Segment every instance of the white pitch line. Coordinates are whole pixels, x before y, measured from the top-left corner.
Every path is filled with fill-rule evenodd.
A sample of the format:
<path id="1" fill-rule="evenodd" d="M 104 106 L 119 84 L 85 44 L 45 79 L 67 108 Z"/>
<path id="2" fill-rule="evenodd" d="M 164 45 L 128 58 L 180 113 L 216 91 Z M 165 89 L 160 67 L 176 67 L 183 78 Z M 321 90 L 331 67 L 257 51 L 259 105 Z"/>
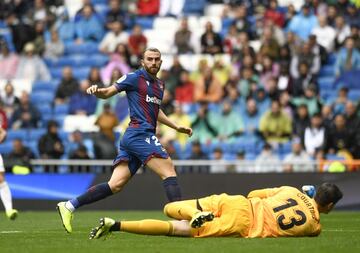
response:
<path id="1" fill-rule="evenodd" d="M 327 232 L 360 232 L 360 230 L 352 229 L 348 229 L 350 230 L 346 229 L 347 230 L 339 229 L 325 229 L 322 231 Z"/>
<path id="2" fill-rule="evenodd" d="M 0 231 L 0 234 L 6 234 L 19 233 L 23 233 L 23 231 Z"/>

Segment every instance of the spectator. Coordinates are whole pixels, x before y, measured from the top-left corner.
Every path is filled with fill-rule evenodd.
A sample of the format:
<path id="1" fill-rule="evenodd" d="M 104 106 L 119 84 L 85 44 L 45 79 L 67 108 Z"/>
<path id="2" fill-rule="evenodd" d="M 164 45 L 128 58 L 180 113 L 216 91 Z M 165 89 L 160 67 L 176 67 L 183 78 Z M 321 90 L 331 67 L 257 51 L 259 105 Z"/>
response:
<path id="1" fill-rule="evenodd" d="M 137 14 L 141 16 L 155 16 L 159 14 L 160 4 L 160 0 L 137 0 Z"/>
<path id="2" fill-rule="evenodd" d="M 194 100 L 194 83 L 190 80 L 189 73 L 185 70 L 183 70 L 180 74 L 180 81 L 175 89 L 175 101 L 181 104 L 191 104 Z"/>
<path id="3" fill-rule="evenodd" d="M 296 54 L 297 54 L 298 50 L 301 46 L 301 41 L 297 36 L 296 34 L 290 31 L 288 31 L 286 35 L 286 42 L 284 46 L 285 46 L 290 49 L 288 50 L 290 51 L 289 55 L 292 56 Z"/>
<path id="4" fill-rule="evenodd" d="M 329 6 L 328 4 L 327 11 L 327 15 L 326 13 L 327 18 L 327 22 L 330 26 L 335 27 L 335 21 L 337 16 L 338 16 L 336 7 L 334 6 L 336 5 L 331 4 Z"/>
<path id="5" fill-rule="evenodd" d="M 108 4 L 109 5 L 109 9 L 107 13 L 106 14 L 106 25 L 107 29 L 111 29 L 112 24 L 115 22 L 119 22 L 123 24 L 125 29 L 126 28 L 131 24 L 127 23 L 129 22 L 126 12 L 125 12 L 121 9 L 121 5 L 119 0 L 110 0 Z"/>
<path id="6" fill-rule="evenodd" d="M 351 29 L 351 36 L 354 40 L 354 44 L 355 48 L 358 48 L 356 49 L 360 50 L 360 25 L 358 26 L 352 26 Z"/>
<path id="7" fill-rule="evenodd" d="M 47 42 L 45 46 L 45 50 L 44 57 L 47 58 L 55 60 L 62 56 L 64 52 L 64 43 L 59 39 L 59 35 L 56 29 L 52 29 L 51 32 L 51 37 L 50 41 Z"/>
<path id="8" fill-rule="evenodd" d="M 311 11 L 311 6 L 308 2 L 302 6 L 302 12 L 293 17 L 288 26 L 288 29 L 293 32 L 298 36 L 304 41 L 306 41 L 308 37 L 311 33 L 312 29 L 318 25 L 318 22 L 316 17 Z"/>
<path id="9" fill-rule="evenodd" d="M 257 157 L 255 161 L 255 168 L 254 172 L 258 172 L 256 173 L 263 172 L 280 172 L 281 170 L 279 157 L 275 154 L 273 153 L 271 144 L 265 143 L 261 152 Z"/>
<path id="10" fill-rule="evenodd" d="M 207 102 L 200 102 L 200 107 L 195 115 L 192 115 L 191 126 L 193 130 L 193 134 L 192 139 L 199 141 L 202 143 L 208 143 L 212 141 L 218 134 L 215 124 L 216 123 L 211 120 L 215 117 L 213 112 L 209 111 L 208 104 Z"/>
<path id="11" fill-rule="evenodd" d="M 244 5 L 238 5 L 234 10 L 234 20 L 233 24 L 234 24 L 238 32 L 246 32 L 250 39 L 253 39 L 254 36 L 251 28 L 251 24 L 248 19 L 247 10 L 246 6 Z"/>
<path id="12" fill-rule="evenodd" d="M 0 57 L 0 70 L 1 68 L 0 75 L 0 79 L 12 79 L 15 77 L 18 65 L 19 59 L 18 55 L 15 53 L 11 53 L 9 50 L 8 46 L 5 41 L 0 41 L 0 48 L 1 52 Z"/>
<path id="13" fill-rule="evenodd" d="M 48 69 L 44 62 L 39 56 L 35 55 L 34 54 L 35 50 L 35 46 L 31 43 L 27 43 L 24 48 L 24 53 L 20 58 L 19 64 L 17 70 L 16 78 L 23 79 L 27 79 L 32 81 L 37 80 L 50 81 L 51 77 Z"/>
<path id="14" fill-rule="evenodd" d="M 26 167 L 29 169 L 31 168 L 30 159 L 34 159 L 35 157 L 34 153 L 27 147 L 25 146 L 24 145 L 21 139 L 16 139 L 12 142 L 13 146 L 13 150 L 6 156 L 6 167 L 10 168 L 10 169 L 14 167 L 15 166 L 21 166 Z"/>
<path id="15" fill-rule="evenodd" d="M 309 65 L 305 62 L 301 62 L 298 66 L 298 77 L 293 79 L 292 91 L 291 92 L 294 97 L 298 97 L 304 95 L 304 93 L 305 89 L 314 84 L 316 80 L 314 76 L 309 69 Z"/>
<path id="16" fill-rule="evenodd" d="M 127 43 L 128 39 L 128 34 L 123 29 L 123 23 L 119 22 L 120 21 L 116 21 L 110 24 L 110 31 L 106 33 L 104 37 L 101 41 L 99 45 L 99 49 L 102 53 L 107 54 L 113 53 L 115 51 L 116 47 L 119 43 Z"/>
<path id="17" fill-rule="evenodd" d="M 89 96 L 86 91 L 90 86 L 90 84 L 88 80 L 84 80 L 80 82 L 79 90 L 74 93 L 70 98 L 69 103 L 69 112 L 70 114 L 83 115 L 89 115 L 94 114 L 96 108 L 96 104 L 97 100 L 95 96 Z"/>
<path id="18" fill-rule="evenodd" d="M 348 37 L 345 42 L 345 46 L 340 49 L 337 56 L 335 67 L 335 75 L 338 76 L 342 75 L 346 72 L 353 70 L 360 70 L 360 52 L 358 49 L 354 48 L 354 40 L 352 37 Z"/>
<path id="19" fill-rule="evenodd" d="M 260 51 L 259 51 L 261 56 L 268 56 L 272 58 L 273 59 L 279 59 L 280 45 L 278 42 L 274 37 L 273 30 L 269 27 L 265 27 L 261 38 L 261 44 Z"/>
<path id="20" fill-rule="evenodd" d="M 266 11 L 264 15 L 265 20 L 271 19 L 277 26 L 282 27 L 284 26 L 285 21 L 284 14 L 280 11 L 279 10 L 277 0 L 270 0 L 269 3 L 269 7 Z"/>
<path id="21" fill-rule="evenodd" d="M 360 27 L 360 15 L 359 10 L 355 5 L 354 3 L 349 3 L 347 7 L 347 12 L 345 15 L 345 19 L 346 23 L 350 25 L 351 26 Z"/>
<path id="22" fill-rule="evenodd" d="M 328 52 L 332 52 L 334 47 L 334 42 L 336 35 L 335 29 L 327 24 L 327 21 L 326 16 L 319 16 L 318 19 L 318 26 L 314 27 L 314 28 L 311 33 L 315 35 L 317 40 L 317 43 L 324 47 L 327 51 Z"/>
<path id="23" fill-rule="evenodd" d="M 81 144 L 76 148 L 69 154 L 69 159 L 80 160 L 87 160 L 91 159 L 89 155 L 88 156 L 88 151 L 86 147 L 85 146 Z M 89 172 L 90 170 L 90 166 L 80 165 L 72 165 L 69 167 L 71 172 Z"/>
<path id="24" fill-rule="evenodd" d="M 269 108 L 271 104 L 271 101 L 267 95 L 264 88 L 263 87 L 259 87 L 254 93 L 255 93 L 252 97 L 256 100 L 257 106 L 257 107 L 261 113 L 261 114 Z"/>
<path id="25" fill-rule="evenodd" d="M 16 17 L 15 13 L 10 13 L 6 18 L 6 23 L 9 28 L 10 28 L 12 37 L 12 41 L 15 47 L 17 53 L 19 53 L 23 51 L 25 45 L 29 42 L 34 40 L 35 38 L 35 33 L 34 28 L 30 25 L 25 23 L 20 19 Z"/>
<path id="26" fill-rule="evenodd" d="M 320 57 L 320 61 L 321 65 L 325 65 L 327 63 L 328 57 L 328 53 L 324 47 L 317 42 L 317 38 L 316 35 L 313 34 L 309 36 L 309 40 L 308 40 L 311 50 L 311 51 L 316 57 Z"/>
<path id="27" fill-rule="evenodd" d="M 215 125 L 217 125 L 218 136 L 217 137 L 219 141 L 230 141 L 228 142 L 234 141 L 236 137 L 240 136 L 244 131 L 244 123 L 240 115 L 236 112 L 232 108 L 230 103 L 225 101 L 222 106 L 222 110 L 221 113 L 217 114 L 215 120 L 213 120 Z"/>
<path id="28" fill-rule="evenodd" d="M 303 145 L 304 143 L 304 139 L 305 129 L 310 126 L 310 119 L 307 106 L 305 104 L 301 104 L 297 107 L 297 111 L 293 121 L 293 135 L 299 137 L 302 142 Z"/>
<path id="29" fill-rule="evenodd" d="M 286 91 L 282 91 L 281 93 L 280 91 L 279 101 L 283 111 L 291 118 L 293 118 L 293 105 L 291 103 L 291 98 L 288 92 Z"/>
<path id="30" fill-rule="evenodd" d="M 182 18 L 179 30 L 176 31 L 174 39 L 174 43 L 177 49 L 177 53 L 180 54 L 193 53 L 194 49 L 192 43 L 192 33 L 189 28 L 188 25 L 188 19 L 186 18 Z"/>
<path id="31" fill-rule="evenodd" d="M 291 120 L 281 109 L 279 101 L 275 100 L 271 102 L 271 109 L 264 113 L 260 120 L 260 125 L 259 129 L 262 135 L 266 142 L 277 144 L 287 142 L 292 132 Z"/>
<path id="32" fill-rule="evenodd" d="M 173 63 L 169 70 L 169 73 L 173 80 L 173 82 L 172 83 L 168 82 L 166 83 L 166 87 L 169 92 L 173 95 L 175 91 L 175 86 L 176 86 L 180 83 L 180 79 L 181 71 L 182 73 L 185 69 L 181 63 L 178 56 L 174 56 L 173 59 Z M 174 85 L 171 85 L 172 84 Z"/>
<path id="33" fill-rule="evenodd" d="M 34 5 L 32 9 L 30 9 L 30 14 L 32 17 L 33 21 L 37 22 L 38 21 L 44 22 L 44 24 L 47 24 L 50 28 L 54 22 L 56 18 L 56 17 L 49 7 L 49 2 L 45 3 L 45 0 L 35 0 L 34 3 Z"/>
<path id="34" fill-rule="evenodd" d="M 164 125 L 160 125 L 160 132 L 164 141 L 166 141 L 164 142 L 176 140 L 183 148 L 185 146 L 187 141 L 188 141 L 188 137 L 182 134 L 181 134 L 174 130 Z M 168 117 L 175 123 L 182 126 L 189 127 L 190 127 L 191 123 L 190 117 L 185 113 L 184 112 L 181 104 L 175 103 L 174 109 L 174 113 L 169 115 Z"/>
<path id="35" fill-rule="evenodd" d="M 354 140 L 356 136 L 352 129 L 350 129 L 347 127 L 345 115 L 339 114 L 335 117 L 334 126 L 326 132 L 324 148 L 325 152 L 329 154 L 335 154 L 339 151 L 349 152 L 353 154 L 356 149 L 356 145 L 359 145 Z"/>
<path id="36" fill-rule="evenodd" d="M 306 87 L 304 92 L 304 96 L 295 98 L 292 99 L 291 102 L 293 105 L 297 106 L 301 104 L 305 104 L 307 106 L 309 115 L 312 115 L 321 111 L 322 104 L 323 104 L 320 97 L 316 95 L 316 86 L 311 84 L 307 87 Z"/>
<path id="37" fill-rule="evenodd" d="M 20 99 L 20 103 L 19 106 L 14 112 L 11 120 L 12 124 L 11 124 L 13 129 L 26 128 L 37 128 L 39 125 L 40 118 L 40 114 L 37 108 L 30 102 L 28 93 L 24 92 L 23 92 Z"/>
<path id="38" fill-rule="evenodd" d="M 166 151 L 172 160 L 179 160 L 179 157 L 176 151 L 175 145 L 173 141 L 166 141 L 161 143 L 164 143 L 164 147 L 166 150 Z"/>
<path id="39" fill-rule="evenodd" d="M 116 81 L 119 79 L 112 79 L 113 73 L 116 70 L 120 72 L 120 76 L 119 78 L 124 74 L 125 74 L 129 73 L 131 69 L 130 68 L 129 63 L 130 65 L 130 57 L 129 52 L 125 44 L 118 44 L 115 53 L 110 55 L 110 60 L 107 64 L 101 71 L 101 77 L 105 86 L 108 86 L 114 83 L 114 81 Z"/>
<path id="40" fill-rule="evenodd" d="M 279 76 L 280 68 L 280 67 L 277 63 L 273 62 L 272 58 L 270 56 L 266 55 L 262 58 L 262 59 L 260 71 L 260 82 L 265 88 L 265 90 L 269 91 L 269 82 L 271 78 L 275 78 Z"/>
<path id="41" fill-rule="evenodd" d="M 5 86 L 4 91 L 5 91 L 2 95 L 1 99 L 4 105 L 4 109 L 8 118 L 12 118 L 11 117 L 15 109 L 19 106 L 20 102 L 19 98 L 14 94 L 14 88 L 11 82 L 12 81 L 8 81 Z"/>
<path id="42" fill-rule="evenodd" d="M 55 24 L 55 28 L 57 29 L 59 36 L 60 40 L 64 42 L 71 42 L 74 40 L 75 36 L 75 23 L 70 20 L 67 10 L 65 10 Z"/>
<path id="43" fill-rule="evenodd" d="M 223 164 L 217 164 L 215 165 L 211 165 L 210 168 L 210 173 L 224 173 L 228 172 L 228 166 L 227 166 Z M 218 161 L 222 161 L 224 160 L 223 155 L 223 150 L 220 148 L 222 147 L 217 147 L 213 150 L 212 155 L 212 160 Z"/>
<path id="44" fill-rule="evenodd" d="M 360 127 L 360 118 L 357 113 L 357 109 L 355 104 L 351 101 L 347 101 L 345 105 L 345 112 L 346 122 L 347 128 L 352 129 L 355 133 Z"/>
<path id="45" fill-rule="evenodd" d="M 41 159 L 60 159 L 61 157 L 64 153 L 64 147 L 62 141 L 59 136 L 58 133 L 58 124 L 56 121 L 50 120 L 47 125 L 47 133 L 44 134 L 39 140 L 38 144 L 38 148 L 40 155 Z"/>
<path id="46" fill-rule="evenodd" d="M 94 152 L 93 141 L 89 138 L 84 138 L 83 134 L 80 130 L 76 130 L 71 134 L 70 141 L 66 146 L 66 150 L 69 155 L 70 159 L 85 159 L 85 157 L 89 157 L 87 159 L 94 158 Z M 84 153 L 83 151 L 85 151 L 85 155 Z M 75 158 L 70 158 L 73 157 Z"/>
<path id="47" fill-rule="evenodd" d="M 214 103 L 219 102 L 222 97 L 222 90 L 221 85 L 217 78 L 213 75 L 211 68 L 207 67 L 202 74 L 200 80 L 196 83 L 195 88 L 194 98 L 195 102 L 205 102 Z"/>
<path id="48" fill-rule="evenodd" d="M 64 67 L 63 69 L 62 78 L 60 83 L 57 89 L 55 97 L 55 103 L 57 104 L 61 104 L 68 103 L 70 97 L 79 89 L 79 85 L 77 79 L 73 77 L 72 71 L 71 67 Z"/>
<path id="49" fill-rule="evenodd" d="M 317 152 L 323 148 L 323 146 L 325 139 L 325 132 L 326 130 L 322 123 L 323 122 L 321 114 L 317 113 L 311 117 L 311 125 L 307 127 L 306 126 L 304 138 L 305 149 L 307 153 L 313 157 L 314 157 Z"/>
<path id="50" fill-rule="evenodd" d="M 147 39 L 143 33 L 140 25 L 136 24 L 133 28 L 132 32 L 129 37 L 128 40 L 129 53 L 130 53 L 132 58 L 134 58 L 130 61 L 133 63 L 138 62 L 138 61 L 141 57 L 142 53 L 145 49 L 147 46 Z"/>
<path id="51" fill-rule="evenodd" d="M 99 86 L 97 87 L 104 87 L 104 84 L 102 80 L 99 68 L 95 67 L 92 67 L 90 70 L 88 77 L 88 80 L 90 84 L 91 85 L 95 84 Z"/>
<path id="52" fill-rule="evenodd" d="M 287 92 L 293 95 L 293 83 L 294 81 L 291 76 L 289 72 L 288 64 L 284 63 L 282 64 L 280 64 L 280 71 L 278 79 L 277 86 L 280 92 L 286 91 Z"/>
<path id="53" fill-rule="evenodd" d="M 231 68 L 225 63 L 223 58 L 220 57 L 216 59 L 215 60 L 213 67 L 213 75 L 219 80 L 220 84 L 222 87 L 225 86 L 229 79 L 231 74 Z"/>
<path id="54" fill-rule="evenodd" d="M 161 105 L 161 110 L 167 115 L 172 114 L 174 112 L 173 95 L 169 92 L 170 91 L 166 89 L 164 90 L 163 99 Z"/>
<path id="55" fill-rule="evenodd" d="M 333 111 L 331 105 L 324 105 L 322 108 L 321 115 L 323 120 L 323 124 L 326 130 L 330 129 L 331 128 L 333 124 L 334 116 Z"/>
<path id="56" fill-rule="evenodd" d="M 193 141 L 191 144 L 191 154 L 188 160 L 207 160 L 209 159 L 207 155 L 204 153 L 200 142 L 198 141 Z M 209 172 L 209 166 L 203 166 L 193 165 L 189 167 L 189 172 L 198 172 L 202 173 L 205 172 Z"/>
<path id="57" fill-rule="evenodd" d="M 335 20 L 335 28 L 336 34 L 335 45 L 337 50 L 339 48 L 344 45 L 343 44 L 348 36 L 350 36 L 351 32 L 350 26 L 346 23 L 344 17 L 340 16 L 337 16 Z"/>
<path id="58" fill-rule="evenodd" d="M 42 56 L 45 50 L 45 40 L 44 35 L 45 29 L 45 25 L 43 21 L 36 21 L 35 24 L 35 38 L 32 42 L 34 45 L 35 49 L 34 53 L 38 55 Z"/>
<path id="59" fill-rule="evenodd" d="M 240 96 L 239 92 L 237 89 L 235 80 L 231 80 L 233 81 L 228 82 L 224 88 L 225 92 L 223 99 L 224 103 L 225 101 L 229 103 L 230 103 L 234 110 L 238 111 L 242 109 L 244 104 L 244 98 Z"/>
<path id="60" fill-rule="evenodd" d="M 301 139 L 295 138 L 292 143 L 292 151 L 291 153 L 286 155 L 284 159 L 284 164 L 283 171 L 286 172 L 313 172 L 314 168 L 311 164 L 311 158 L 303 149 L 303 147 L 301 143 Z"/>
<path id="61" fill-rule="evenodd" d="M 250 97 L 247 101 L 246 105 L 246 109 L 244 113 L 243 112 L 243 117 L 245 129 L 245 131 L 247 134 L 251 134 L 255 135 L 258 133 L 258 129 L 260 120 L 260 116 L 261 116 L 257 108 L 257 105 L 255 99 L 251 98 Z"/>
<path id="62" fill-rule="evenodd" d="M 96 120 L 95 123 L 99 128 L 101 133 L 109 140 L 114 143 L 115 139 L 114 129 L 119 123 L 117 118 L 115 114 L 111 109 L 110 105 L 106 103 L 103 107 L 103 111 Z"/>
<path id="63" fill-rule="evenodd" d="M 310 45 L 308 42 L 304 42 L 302 46 L 300 52 L 292 57 L 291 61 L 290 72 L 293 78 L 297 78 L 299 77 L 299 73 L 298 68 L 299 70 L 299 64 L 304 62 L 309 66 L 311 74 L 315 75 L 319 72 L 321 65 L 320 55 L 315 55 L 311 50 Z"/>
<path id="64" fill-rule="evenodd" d="M 3 107 L 4 107 L 3 104 L 2 100 L 0 98 L 0 128 L 1 128 L 5 130 L 6 130 L 8 126 L 8 122 L 6 112 Z"/>
<path id="65" fill-rule="evenodd" d="M 239 64 L 243 59 L 245 63 L 245 58 L 246 56 L 250 58 L 252 60 L 255 55 L 255 51 L 253 47 L 250 44 L 249 37 L 246 32 L 242 32 L 238 33 L 237 38 L 233 45 L 231 45 L 232 47 L 233 52 L 231 56 L 234 63 Z"/>
<path id="66" fill-rule="evenodd" d="M 238 48 L 237 44 L 238 42 L 239 33 L 238 33 L 235 25 L 233 23 L 228 29 L 228 31 L 223 41 L 224 46 L 224 53 L 228 54 L 233 55 L 234 52 L 236 48 Z M 248 35 L 245 32 L 246 36 Z M 191 41 L 187 42 L 188 43 Z"/>
<path id="67" fill-rule="evenodd" d="M 217 33 L 213 31 L 213 26 L 211 22 L 207 22 L 205 26 L 205 32 L 201 37 L 201 52 L 205 54 L 211 54 L 211 55 L 223 53 L 222 41 L 220 35 Z"/>
<path id="68" fill-rule="evenodd" d="M 103 27 L 97 16 L 94 13 L 91 5 L 89 4 L 85 4 L 82 11 L 82 14 L 78 21 L 75 22 L 75 31 L 78 44 L 79 43 L 87 42 L 88 41 L 92 41 L 99 42 L 103 36 Z"/>
<path id="69" fill-rule="evenodd" d="M 332 106 L 334 114 L 344 113 L 345 111 L 345 106 L 348 101 L 349 101 L 348 97 L 348 93 L 349 91 L 347 87 L 341 87 L 338 92 L 338 95 L 334 102 L 333 101 Z"/>

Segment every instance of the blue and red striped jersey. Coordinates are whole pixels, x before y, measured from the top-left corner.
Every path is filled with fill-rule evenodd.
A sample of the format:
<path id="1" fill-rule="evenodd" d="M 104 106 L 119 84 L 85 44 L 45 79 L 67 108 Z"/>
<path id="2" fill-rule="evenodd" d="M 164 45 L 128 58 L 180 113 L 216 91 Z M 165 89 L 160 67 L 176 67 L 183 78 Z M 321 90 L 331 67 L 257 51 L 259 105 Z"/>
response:
<path id="1" fill-rule="evenodd" d="M 130 117 L 130 121 L 129 128 L 138 128 L 155 132 L 158 115 L 164 92 L 164 82 L 159 79 L 155 79 L 144 69 L 142 68 L 121 77 L 115 84 L 115 86 L 119 92 L 124 91 L 126 92 L 129 105 Z"/>

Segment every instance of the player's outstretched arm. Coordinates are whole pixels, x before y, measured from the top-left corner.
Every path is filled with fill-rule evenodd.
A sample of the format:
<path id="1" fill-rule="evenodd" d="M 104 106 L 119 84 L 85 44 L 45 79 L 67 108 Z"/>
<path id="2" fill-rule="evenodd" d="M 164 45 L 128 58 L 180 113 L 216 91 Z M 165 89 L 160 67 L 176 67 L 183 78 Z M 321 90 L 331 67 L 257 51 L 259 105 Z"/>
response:
<path id="1" fill-rule="evenodd" d="M 106 99 L 113 96 L 118 93 L 118 92 L 115 86 L 112 86 L 114 85 L 104 88 L 100 88 L 96 85 L 91 85 L 87 90 L 87 94 L 91 95 L 95 95 L 98 98 Z"/>
<path id="2" fill-rule="evenodd" d="M 158 121 L 163 124 L 164 124 L 169 127 L 174 129 L 179 132 L 182 133 L 186 134 L 190 136 L 192 135 L 192 129 L 188 127 L 177 126 L 174 122 L 167 117 L 164 112 L 160 109 L 159 112 L 158 117 Z"/>
<path id="3" fill-rule="evenodd" d="M 4 130 L 0 125 L 0 143 L 2 143 L 5 139 L 7 134 L 6 130 Z"/>

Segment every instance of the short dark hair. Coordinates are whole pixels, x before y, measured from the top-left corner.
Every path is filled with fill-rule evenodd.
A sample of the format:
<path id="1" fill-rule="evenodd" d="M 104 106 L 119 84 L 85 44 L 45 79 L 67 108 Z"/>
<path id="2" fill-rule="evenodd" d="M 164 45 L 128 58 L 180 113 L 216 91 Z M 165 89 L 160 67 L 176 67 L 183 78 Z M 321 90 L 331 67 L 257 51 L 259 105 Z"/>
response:
<path id="1" fill-rule="evenodd" d="M 156 52 L 160 53 L 161 56 L 161 54 L 160 50 L 154 47 L 148 47 L 150 48 L 146 48 L 143 52 L 141 56 L 142 59 L 144 59 L 144 56 L 147 51 Z"/>
<path id="2" fill-rule="evenodd" d="M 317 189 L 316 194 L 314 198 L 316 202 L 317 203 L 321 206 L 326 206 L 331 203 L 335 204 L 334 205 L 343 197 L 343 193 L 341 191 L 335 184 L 329 183 L 325 182 L 327 183 L 324 183 Z"/>

